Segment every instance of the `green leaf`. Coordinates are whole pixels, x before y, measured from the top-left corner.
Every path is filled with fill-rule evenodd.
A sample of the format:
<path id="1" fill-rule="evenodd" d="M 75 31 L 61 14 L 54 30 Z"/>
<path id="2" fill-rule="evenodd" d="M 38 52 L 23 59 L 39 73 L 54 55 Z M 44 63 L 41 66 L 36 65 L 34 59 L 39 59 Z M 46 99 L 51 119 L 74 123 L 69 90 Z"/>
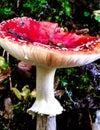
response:
<path id="1" fill-rule="evenodd" d="M 17 88 L 13 87 L 11 89 L 16 96 L 17 98 L 21 100 L 22 98 L 22 97 L 20 92 Z"/>
<path id="2" fill-rule="evenodd" d="M 94 18 L 96 19 L 94 20 L 98 20 L 96 21 L 100 22 L 100 15 L 96 15 Z"/>
<path id="3" fill-rule="evenodd" d="M 6 15 L 10 15 L 14 13 L 12 11 L 11 8 L 4 8 L 4 14 Z"/>
<path id="4" fill-rule="evenodd" d="M 90 14 L 90 12 L 86 11 L 84 13 L 85 18 L 86 16 L 87 18 Z"/>
<path id="5" fill-rule="evenodd" d="M 25 85 L 22 89 L 21 95 L 22 95 L 25 100 L 30 96 L 30 90 L 28 85 Z"/>
<path id="6" fill-rule="evenodd" d="M 83 74 L 81 78 L 82 82 L 87 83 L 88 83 L 89 79 L 90 78 L 84 75 Z"/>
<path id="7" fill-rule="evenodd" d="M 5 69 L 10 65 L 5 61 L 4 57 L 0 56 L 0 67 L 1 69 Z"/>

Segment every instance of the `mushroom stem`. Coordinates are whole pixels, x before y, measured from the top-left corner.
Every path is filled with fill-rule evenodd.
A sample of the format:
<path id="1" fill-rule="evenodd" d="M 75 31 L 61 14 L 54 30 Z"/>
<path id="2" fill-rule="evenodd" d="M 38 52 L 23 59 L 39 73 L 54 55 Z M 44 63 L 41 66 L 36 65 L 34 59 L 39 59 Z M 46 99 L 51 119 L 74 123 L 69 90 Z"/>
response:
<path id="1" fill-rule="evenodd" d="M 49 68 L 51 69 L 42 67 L 37 67 L 37 81 L 36 79 L 37 89 L 36 87 L 37 91 L 37 100 L 42 100 L 42 99 L 48 102 L 50 100 L 54 99 L 54 79 L 55 69 L 53 68 Z"/>
<path id="2" fill-rule="evenodd" d="M 40 116 L 42 115 L 37 114 L 37 121 L 36 130 L 56 130 L 56 116 L 49 117 L 46 115 Z"/>
<path id="3" fill-rule="evenodd" d="M 51 68 L 47 67 L 37 66 L 36 84 L 36 92 L 37 90 L 36 100 L 34 104 L 33 103 L 32 107 L 27 110 L 28 113 L 34 116 L 34 113 L 45 114 L 45 115 L 54 116 L 58 114 L 62 114 L 61 113 L 63 109 L 59 102 L 57 100 L 54 95 L 54 77 L 56 69 L 57 68 Z"/>

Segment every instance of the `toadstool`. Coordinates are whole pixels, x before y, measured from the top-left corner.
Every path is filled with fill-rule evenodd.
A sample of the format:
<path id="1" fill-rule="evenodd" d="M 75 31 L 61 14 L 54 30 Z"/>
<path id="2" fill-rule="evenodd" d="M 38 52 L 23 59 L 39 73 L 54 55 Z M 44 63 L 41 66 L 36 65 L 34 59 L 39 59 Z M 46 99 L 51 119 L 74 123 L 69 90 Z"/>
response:
<path id="1" fill-rule="evenodd" d="M 25 17 L 18 17 L 10 20 L 5 21 L 0 24 L 0 45 L 14 57 L 20 60 L 35 66 L 37 71 L 36 74 L 36 92 L 37 90 L 36 100 L 32 107 L 27 110 L 28 112 L 29 113 L 33 115 L 35 113 L 43 114 L 51 116 L 54 116 L 58 114 L 62 113 L 63 109 L 59 102 L 56 99 L 54 95 L 54 78 L 55 72 L 57 68 L 65 68 L 70 67 L 81 66 L 87 64 L 96 60 L 100 58 L 100 39 L 92 36 L 88 36 L 78 35 L 74 33 L 68 32 L 64 32 L 64 30 L 60 27 L 59 27 L 57 23 L 43 21 L 39 22 L 31 18 Z"/>

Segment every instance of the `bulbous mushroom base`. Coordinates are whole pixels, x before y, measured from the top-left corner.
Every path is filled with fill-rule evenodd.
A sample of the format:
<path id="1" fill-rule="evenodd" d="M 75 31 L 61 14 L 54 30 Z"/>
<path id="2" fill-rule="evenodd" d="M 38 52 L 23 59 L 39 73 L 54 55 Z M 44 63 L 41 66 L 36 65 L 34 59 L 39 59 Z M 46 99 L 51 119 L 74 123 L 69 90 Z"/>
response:
<path id="1" fill-rule="evenodd" d="M 59 102 L 54 98 L 54 99 L 49 100 L 51 101 L 41 100 L 36 100 L 34 104 L 33 103 L 32 107 L 27 110 L 27 111 L 30 115 L 34 116 L 36 112 L 37 113 L 42 115 L 46 114 L 44 115 L 55 116 L 62 113 L 63 109 Z"/>

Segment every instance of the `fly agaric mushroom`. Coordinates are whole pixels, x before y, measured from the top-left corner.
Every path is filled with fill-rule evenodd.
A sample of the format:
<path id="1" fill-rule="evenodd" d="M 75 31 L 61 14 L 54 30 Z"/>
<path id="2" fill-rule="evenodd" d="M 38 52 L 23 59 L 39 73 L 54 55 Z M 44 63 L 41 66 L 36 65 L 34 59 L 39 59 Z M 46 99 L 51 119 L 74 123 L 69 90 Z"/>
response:
<path id="1" fill-rule="evenodd" d="M 36 100 L 32 107 L 28 109 L 28 112 L 33 115 L 33 113 L 45 114 L 47 115 L 54 116 L 61 113 L 63 110 L 62 106 L 60 104 L 56 99 L 54 95 L 54 78 L 55 72 L 57 68 L 65 68 L 70 67 L 81 66 L 87 64 L 96 60 L 100 58 L 100 39 L 92 36 L 87 36 L 79 35 L 73 34 L 75 33 L 64 32 L 62 28 L 59 27 L 57 23 L 49 22 L 45 22 L 43 21 L 39 22 L 27 17 L 23 17 L 19 18 L 19 17 L 0 23 L 0 45 L 13 56 L 18 59 L 25 62 L 36 66 L 37 71 L 36 78 L 36 89 L 37 91 Z"/>

